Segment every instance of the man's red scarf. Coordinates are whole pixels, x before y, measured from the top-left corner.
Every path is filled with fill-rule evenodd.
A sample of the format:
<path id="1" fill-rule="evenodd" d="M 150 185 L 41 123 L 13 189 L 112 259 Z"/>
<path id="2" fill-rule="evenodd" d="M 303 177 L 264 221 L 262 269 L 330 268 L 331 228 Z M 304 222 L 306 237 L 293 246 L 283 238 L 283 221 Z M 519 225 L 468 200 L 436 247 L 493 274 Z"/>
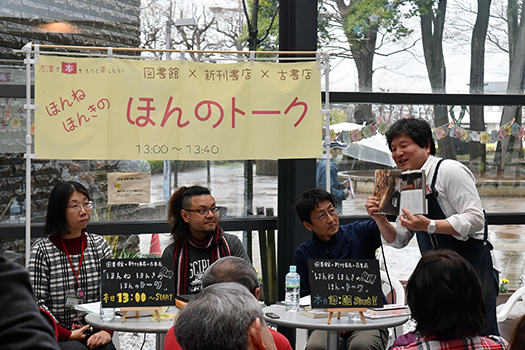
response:
<path id="1" fill-rule="evenodd" d="M 189 276 L 189 249 L 188 244 L 190 244 L 196 248 L 201 249 L 206 249 L 212 246 L 212 254 L 211 261 L 212 263 L 222 257 L 229 256 L 231 255 L 229 246 L 224 236 L 223 230 L 217 225 L 216 234 L 211 235 L 209 239 L 205 241 L 197 240 L 190 233 L 187 244 L 186 244 L 181 248 L 176 249 L 174 253 L 174 269 L 177 273 L 176 290 L 177 295 L 189 294 L 189 282 L 188 284 Z"/>

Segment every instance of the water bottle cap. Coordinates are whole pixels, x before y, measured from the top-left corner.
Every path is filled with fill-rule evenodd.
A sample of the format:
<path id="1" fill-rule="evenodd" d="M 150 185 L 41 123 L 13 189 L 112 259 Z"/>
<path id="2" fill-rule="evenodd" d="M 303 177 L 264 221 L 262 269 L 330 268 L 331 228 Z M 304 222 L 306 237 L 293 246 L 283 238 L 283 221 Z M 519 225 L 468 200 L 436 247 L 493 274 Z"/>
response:
<path id="1" fill-rule="evenodd" d="M 290 272 L 296 272 L 296 266 L 294 265 L 290 265 Z"/>
<path id="2" fill-rule="evenodd" d="M 13 202 L 14 205 L 18 204 L 18 202 L 19 201 L 15 200 Z"/>

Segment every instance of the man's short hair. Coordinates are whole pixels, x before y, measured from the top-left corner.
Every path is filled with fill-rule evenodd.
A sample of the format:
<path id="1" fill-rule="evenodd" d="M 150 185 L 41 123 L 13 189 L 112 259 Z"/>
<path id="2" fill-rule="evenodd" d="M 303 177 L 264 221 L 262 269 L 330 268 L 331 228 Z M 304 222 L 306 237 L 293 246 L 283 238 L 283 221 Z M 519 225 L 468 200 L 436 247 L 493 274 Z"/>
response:
<path id="1" fill-rule="evenodd" d="M 411 138 L 416 144 L 422 148 L 426 147 L 430 144 L 430 155 L 436 155 L 436 149 L 430 125 L 426 120 L 415 118 L 402 118 L 395 122 L 388 130 L 385 134 L 389 148 L 391 149 L 392 141 L 397 137 L 405 135 Z"/>
<path id="2" fill-rule="evenodd" d="M 259 303 L 249 292 L 245 287 L 236 282 L 214 284 L 205 288 L 192 299 L 180 313 L 176 323 L 175 332 L 177 340 L 183 349 L 200 350 L 246 350 L 248 346 L 248 336 L 250 324 L 258 317 L 264 326 L 262 309 Z"/>
<path id="3" fill-rule="evenodd" d="M 231 256 L 227 256 L 216 261 L 205 270 L 202 279 L 202 287 L 204 288 L 214 284 L 226 282 L 236 282 L 246 287 L 250 293 L 254 294 L 259 285 L 259 282 L 257 274 L 253 266 L 242 258 Z"/>
<path id="4" fill-rule="evenodd" d="M 428 251 L 423 255 L 409 279 L 407 285 L 407 303 L 411 310 L 412 318 L 417 322 L 415 331 L 424 336 L 430 336 L 443 341 L 461 338 L 478 334 L 484 325 L 485 315 L 485 306 L 482 295 L 481 285 L 477 273 L 470 263 L 454 251 L 445 249 L 437 251 Z"/>
<path id="5" fill-rule="evenodd" d="M 302 222 L 306 222 L 311 223 L 310 217 L 312 213 L 321 201 L 327 200 L 331 202 L 335 207 L 335 197 L 330 193 L 325 190 L 315 188 L 302 193 L 297 199 L 295 205 L 295 209 L 297 214 Z"/>

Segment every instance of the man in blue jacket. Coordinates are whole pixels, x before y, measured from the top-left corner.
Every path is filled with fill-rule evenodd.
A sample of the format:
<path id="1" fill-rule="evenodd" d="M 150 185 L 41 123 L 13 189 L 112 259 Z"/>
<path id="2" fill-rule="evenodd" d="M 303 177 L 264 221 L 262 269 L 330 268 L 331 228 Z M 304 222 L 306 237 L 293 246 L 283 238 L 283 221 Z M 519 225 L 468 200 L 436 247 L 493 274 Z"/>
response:
<path id="1" fill-rule="evenodd" d="M 375 250 L 381 246 L 381 235 L 379 227 L 374 220 L 355 222 L 340 226 L 337 212 L 334 205 L 335 201 L 333 194 L 321 189 L 312 189 L 303 193 L 296 201 L 295 208 L 297 214 L 305 227 L 312 232 L 312 236 L 297 248 L 295 252 L 295 263 L 301 279 L 300 294 L 304 296 L 310 294 L 308 263 L 308 259 L 375 259 Z M 381 350 L 385 349 L 388 338 L 388 331 L 384 329 L 340 332 L 340 344 L 344 342 L 344 350 L 359 350 L 366 349 Z M 307 345 L 308 350 L 326 349 L 327 332 L 323 330 L 314 330 L 309 338 Z"/>

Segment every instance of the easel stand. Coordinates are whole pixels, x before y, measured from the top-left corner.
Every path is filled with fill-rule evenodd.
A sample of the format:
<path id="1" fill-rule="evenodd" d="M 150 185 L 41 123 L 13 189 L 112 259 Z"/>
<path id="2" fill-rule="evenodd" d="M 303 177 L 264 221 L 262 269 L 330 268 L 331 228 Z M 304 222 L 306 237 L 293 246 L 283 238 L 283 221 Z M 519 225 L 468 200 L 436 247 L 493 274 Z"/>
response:
<path id="1" fill-rule="evenodd" d="M 139 312 L 149 310 L 153 312 L 154 310 L 155 314 L 154 318 L 159 322 L 161 321 L 159 310 L 163 309 L 161 308 L 163 307 L 124 307 L 119 309 L 123 312 L 122 321 L 120 322 L 124 322 L 128 311 L 135 311 L 136 313 L 136 318 L 139 318 Z"/>
<path id="2" fill-rule="evenodd" d="M 326 308 L 329 313 L 328 322 L 326 323 L 330 324 L 334 312 L 337 312 L 337 319 L 340 319 L 341 315 L 341 312 L 359 312 L 360 314 L 361 319 L 363 323 L 367 323 L 363 313 L 368 309 L 365 308 Z"/>

